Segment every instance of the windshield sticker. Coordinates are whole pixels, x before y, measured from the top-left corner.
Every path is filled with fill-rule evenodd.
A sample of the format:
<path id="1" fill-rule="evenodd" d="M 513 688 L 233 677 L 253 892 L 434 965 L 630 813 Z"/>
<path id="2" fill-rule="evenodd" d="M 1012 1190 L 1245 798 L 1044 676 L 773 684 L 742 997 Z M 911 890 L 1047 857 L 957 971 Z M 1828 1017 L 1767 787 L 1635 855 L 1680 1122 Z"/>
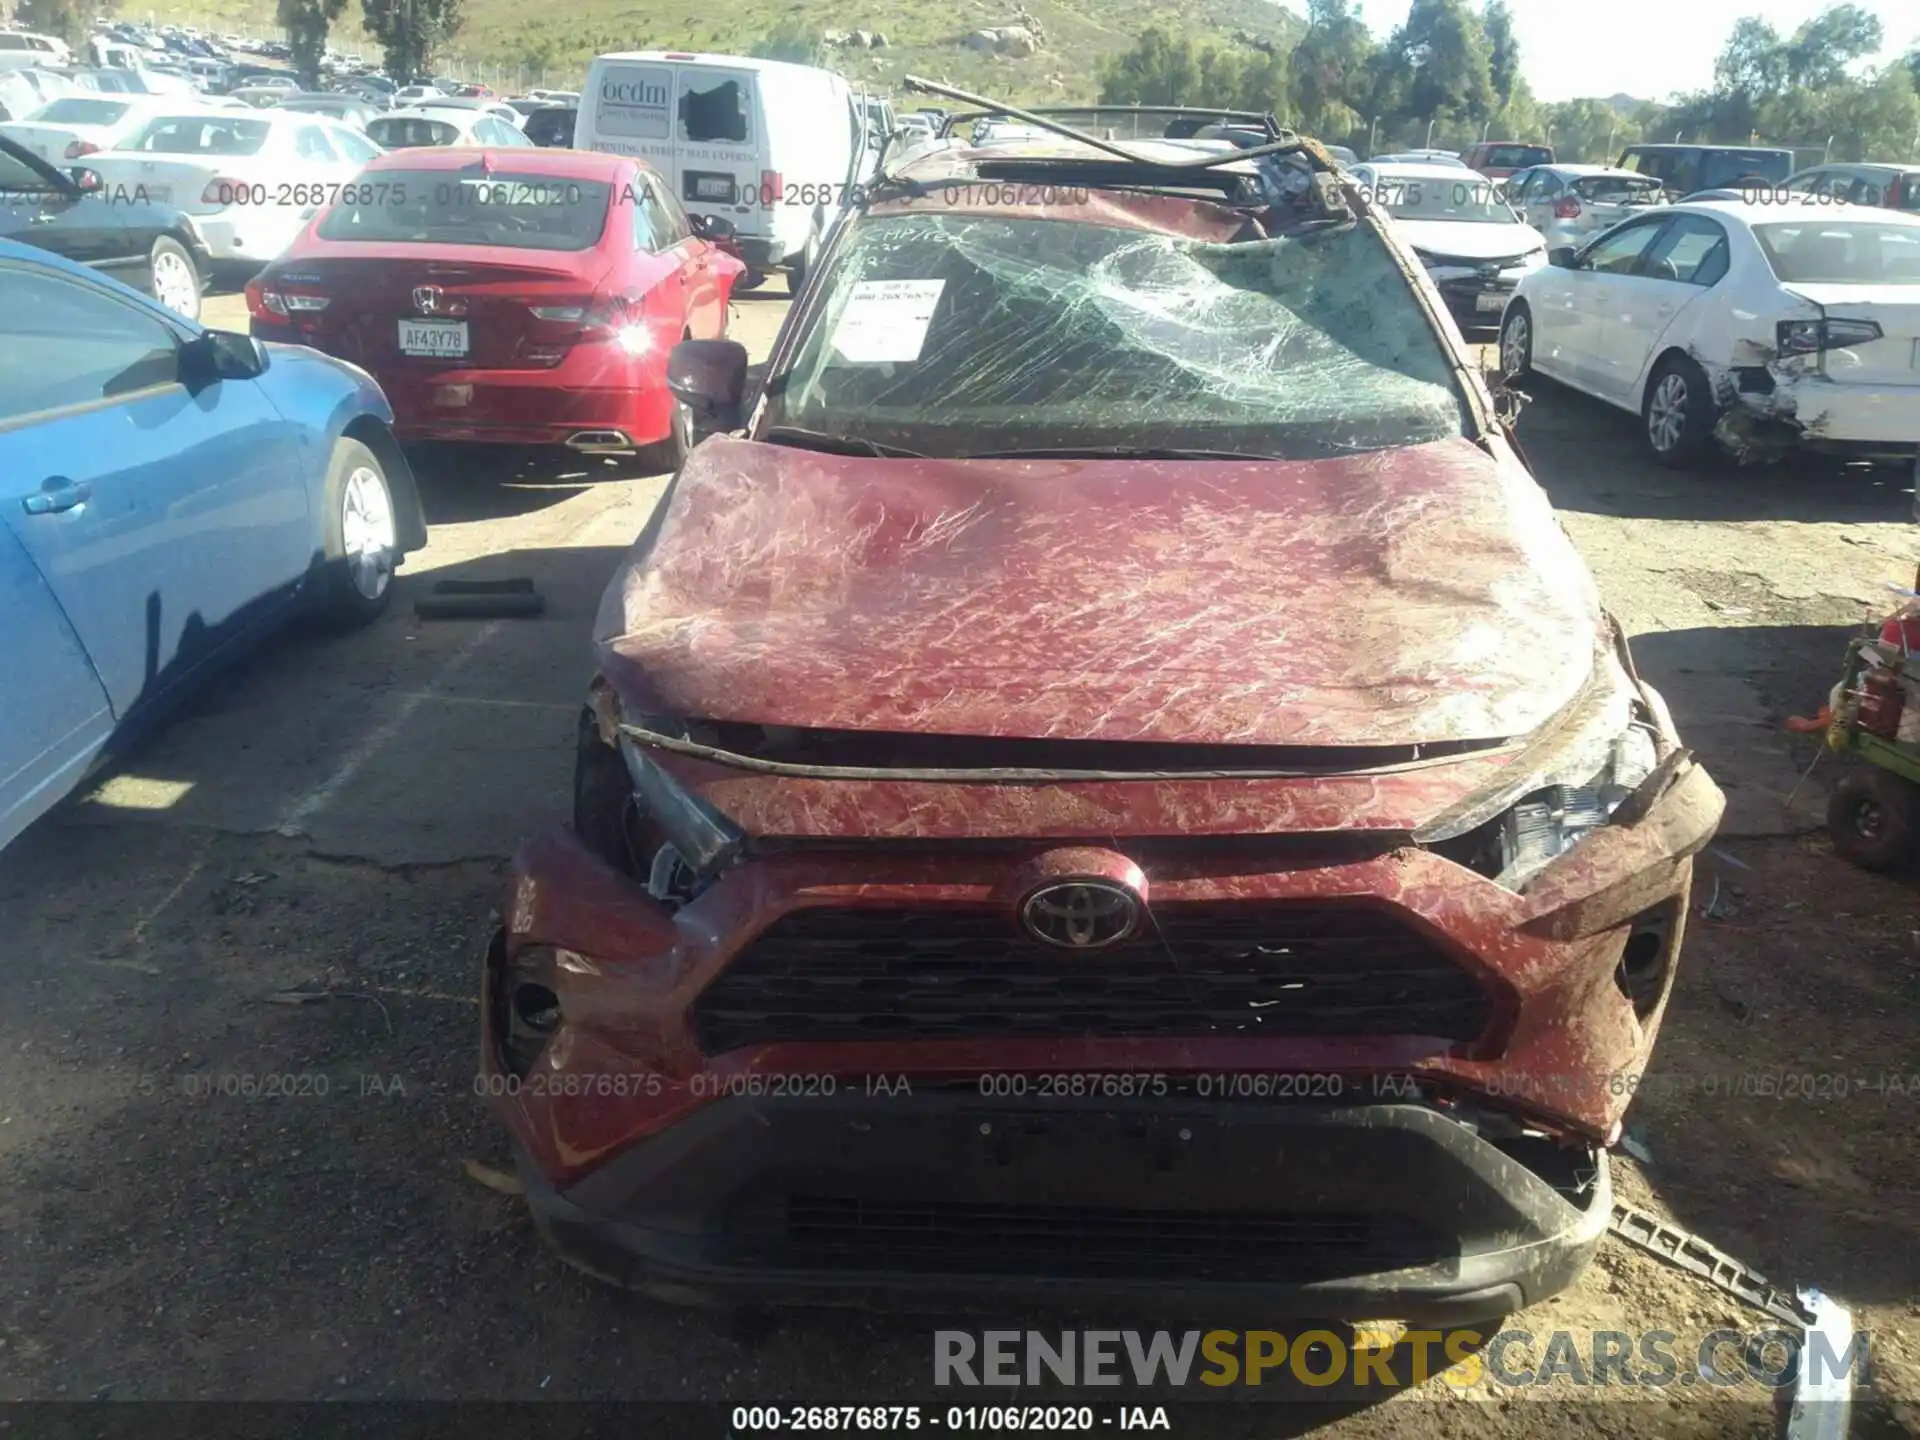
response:
<path id="1" fill-rule="evenodd" d="M 833 348 L 840 357 L 852 363 L 911 363 L 918 360 L 939 299 L 946 283 L 944 279 L 918 280 L 861 281 L 854 285 L 834 333 Z"/>

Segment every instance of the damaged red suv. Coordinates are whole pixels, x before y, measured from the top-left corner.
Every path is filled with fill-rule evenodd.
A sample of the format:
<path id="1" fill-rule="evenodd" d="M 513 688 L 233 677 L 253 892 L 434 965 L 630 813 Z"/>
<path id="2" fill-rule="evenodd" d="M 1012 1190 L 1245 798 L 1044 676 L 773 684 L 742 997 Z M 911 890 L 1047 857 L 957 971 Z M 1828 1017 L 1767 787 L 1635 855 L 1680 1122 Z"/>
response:
<path id="1" fill-rule="evenodd" d="M 693 451 L 603 599 L 597 673 L 580 724 L 575 817 L 519 854 L 485 970 L 484 1076 L 542 1231 L 574 1264 L 614 1281 L 693 1302 L 1176 1302 L 1278 1315 L 1396 1316 L 1433 1323 L 1513 1312 L 1573 1283 L 1607 1228 L 1612 1146 L 1671 992 L 1695 853 L 1712 837 L 1724 801 L 1644 682 L 1421 268 L 1311 145 L 1278 154 L 1289 183 L 1263 185 L 1252 161 L 1151 140 L 1101 148 L 1062 142 L 922 148 L 841 220 L 753 389 L 738 345 L 692 341 L 674 352 L 671 383 L 714 433 Z"/>

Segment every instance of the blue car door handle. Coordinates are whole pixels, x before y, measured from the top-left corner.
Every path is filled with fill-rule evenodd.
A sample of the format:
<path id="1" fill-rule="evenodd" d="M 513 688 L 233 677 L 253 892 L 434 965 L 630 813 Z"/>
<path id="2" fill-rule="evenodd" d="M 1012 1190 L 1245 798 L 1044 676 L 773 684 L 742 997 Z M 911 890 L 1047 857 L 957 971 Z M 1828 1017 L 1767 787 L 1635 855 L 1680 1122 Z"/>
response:
<path id="1" fill-rule="evenodd" d="M 63 477 L 52 477 L 44 483 L 40 491 L 27 495 L 22 502 L 28 514 L 48 514 L 64 512 L 73 509 L 89 500 L 92 494 L 91 486 L 84 482 L 74 482 Z"/>

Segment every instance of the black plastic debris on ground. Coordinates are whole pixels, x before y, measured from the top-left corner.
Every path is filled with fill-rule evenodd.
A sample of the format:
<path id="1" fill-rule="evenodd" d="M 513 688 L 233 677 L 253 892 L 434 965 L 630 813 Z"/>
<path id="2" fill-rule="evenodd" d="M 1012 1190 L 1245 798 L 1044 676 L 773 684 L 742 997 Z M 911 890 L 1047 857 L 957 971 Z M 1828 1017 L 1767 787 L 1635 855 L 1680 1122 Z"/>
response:
<path id="1" fill-rule="evenodd" d="M 470 581 L 442 580 L 433 585 L 431 594 L 415 599 L 415 614 L 424 619 L 479 618 L 524 618 L 543 614 L 545 605 L 544 598 L 537 592 L 531 579 L 525 577 L 495 581 Z"/>

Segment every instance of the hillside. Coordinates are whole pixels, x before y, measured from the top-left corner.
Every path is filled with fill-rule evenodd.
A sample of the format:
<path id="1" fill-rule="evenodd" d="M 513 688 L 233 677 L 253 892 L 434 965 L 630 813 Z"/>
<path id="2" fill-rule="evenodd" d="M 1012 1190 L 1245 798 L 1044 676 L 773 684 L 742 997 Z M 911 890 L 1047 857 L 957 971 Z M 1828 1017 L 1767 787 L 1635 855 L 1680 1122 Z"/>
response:
<path id="1" fill-rule="evenodd" d="M 903 0 L 737 0 L 720 6 L 709 0 L 558 0 L 530 19 L 524 0 L 467 0 L 467 23 L 435 65 L 506 88 L 577 85 L 591 56 L 609 49 L 676 48 L 743 53 L 768 34 L 797 30 L 807 35 L 864 30 L 886 37 L 884 49 L 830 49 L 828 63 L 857 81 L 885 91 L 910 72 L 1014 100 L 1086 100 L 1097 94 L 1099 68 L 1109 56 L 1129 48 L 1152 25 L 1205 44 L 1235 45 L 1237 34 L 1290 44 L 1303 25 L 1291 12 L 1265 0 Z M 253 0 L 200 0 L 193 5 L 156 11 L 159 20 L 258 35 L 275 34 L 272 5 Z M 1015 24 L 1021 10 L 1039 21 L 1044 40 L 1036 54 L 1021 58 L 977 54 L 962 43 L 971 31 Z M 332 32 L 335 48 L 374 57 L 377 49 L 360 28 L 358 3 L 352 3 Z"/>

